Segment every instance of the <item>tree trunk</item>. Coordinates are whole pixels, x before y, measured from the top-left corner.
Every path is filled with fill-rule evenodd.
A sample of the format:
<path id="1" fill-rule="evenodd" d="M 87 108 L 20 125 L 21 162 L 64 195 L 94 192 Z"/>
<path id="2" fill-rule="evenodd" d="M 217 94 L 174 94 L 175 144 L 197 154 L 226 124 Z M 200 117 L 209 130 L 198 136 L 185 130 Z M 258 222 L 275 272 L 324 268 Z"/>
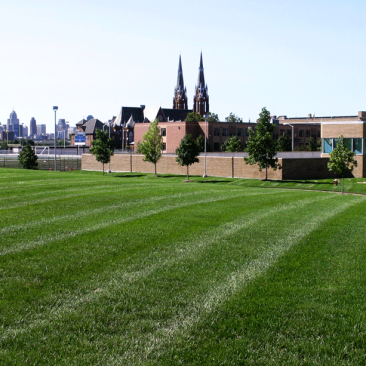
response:
<path id="1" fill-rule="evenodd" d="M 104 162 L 103 164 L 103 177 L 104 175 Z"/>
<path id="2" fill-rule="evenodd" d="M 266 175 L 265 179 L 267 182 L 268 172 L 268 168 L 266 165 Z"/>
<path id="3" fill-rule="evenodd" d="M 156 163 L 154 164 L 155 166 L 155 177 L 157 174 Z"/>
<path id="4" fill-rule="evenodd" d="M 187 164 L 187 181 L 189 181 L 189 167 Z"/>
<path id="5" fill-rule="evenodd" d="M 342 173 L 342 195 L 344 192 L 344 177 Z"/>

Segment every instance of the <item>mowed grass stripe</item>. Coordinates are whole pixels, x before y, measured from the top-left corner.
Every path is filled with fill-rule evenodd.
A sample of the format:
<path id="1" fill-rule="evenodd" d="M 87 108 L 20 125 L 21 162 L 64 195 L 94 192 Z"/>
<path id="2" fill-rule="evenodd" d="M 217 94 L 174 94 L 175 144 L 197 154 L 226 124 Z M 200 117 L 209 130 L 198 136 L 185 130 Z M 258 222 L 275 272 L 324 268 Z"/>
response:
<path id="1" fill-rule="evenodd" d="M 88 293 L 81 297 L 79 292 L 74 295 L 67 293 L 67 298 L 62 301 L 60 295 L 49 302 L 53 305 L 47 310 L 43 305 L 41 314 L 30 315 L 28 312 L 27 317 L 30 321 L 33 316 L 37 320 L 25 327 L 4 329 L 2 339 L 9 337 L 14 337 L 22 333 L 30 331 L 37 328 L 50 326 L 50 322 L 61 321 L 69 316 L 70 313 L 77 312 L 86 304 L 93 302 L 97 302 L 99 298 L 111 293 L 128 289 L 132 285 L 137 282 L 141 283 L 148 277 L 154 276 L 155 273 L 163 268 L 168 269 L 174 268 L 180 262 L 190 260 L 196 260 L 204 254 L 208 247 L 214 245 L 220 245 L 222 240 L 226 238 L 230 238 L 235 232 L 239 232 L 250 228 L 258 222 L 285 211 L 301 209 L 313 203 L 313 199 L 309 198 L 287 204 L 287 205 L 280 203 L 268 210 L 259 209 L 248 218 L 247 214 L 232 222 L 226 223 L 194 240 L 184 240 L 183 242 L 173 243 L 169 248 L 159 251 L 154 251 L 147 257 L 139 258 L 130 266 L 121 271 L 112 272 L 108 271 L 93 278 L 88 283 L 80 284 Z M 324 195 L 318 201 L 329 200 L 335 197 L 328 195 Z M 195 302 L 201 302 L 202 299 L 196 299 Z M 137 272 L 136 267 L 140 269 Z"/>
<path id="2" fill-rule="evenodd" d="M 364 213 L 365 203 L 362 199 L 358 205 L 353 205 L 341 214 L 325 222 L 310 234 L 307 239 L 284 256 L 266 274 L 250 284 L 199 324 L 188 336 L 182 338 L 178 346 L 170 348 L 160 360 L 177 360 L 173 364 L 212 364 L 216 360 L 225 360 L 226 364 L 297 365 L 364 365 L 366 344 L 366 324 L 365 320 L 366 300 L 365 290 L 366 276 L 364 265 L 366 259 Z M 208 355 L 207 349 L 212 350 Z"/>
<path id="3" fill-rule="evenodd" d="M 197 205 L 215 202 L 222 201 L 232 198 L 232 194 L 228 195 L 222 195 L 218 197 L 213 197 L 205 199 L 197 200 L 190 202 L 179 202 L 172 205 L 168 205 L 150 210 L 145 210 L 144 207 L 142 212 L 136 214 L 132 214 L 127 217 L 115 217 L 108 219 L 103 218 L 97 223 L 93 223 L 90 227 L 86 221 L 82 228 L 78 228 L 73 230 L 65 229 L 58 230 L 52 229 L 51 233 L 47 235 L 41 235 L 34 241 L 24 240 L 26 241 L 19 241 L 16 243 L 11 243 L 11 245 L 6 247 L 2 247 L 0 254 L 2 256 L 9 254 L 13 254 L 21 251 L 33 249 L 33 248 L 46 245 L 54 241 L 60 241 L 66 238 L 73 237 L 107 228 L 111 226 L 129 222 L 130 221 L 137 220 L 145 217 L 172 210 L 189 205 Z M 241 196 L 246 195 L 245 191 L 240 194 L 236 191 L 236 196 Z M 158 199 L 153 199 L 150 201 L 155 201 Z M 263 194 L 269 194 L 267 191 Z M 197 193 L 193 193 L 194 196 Z"/>
<path id="4" fill-rule="evenodd" d="M 110 203 L 103 204 L 102 207 L 81 209 L 78 206 L 76 210 L 74 204 L 73 207 L 72 213 L 64 215 L 57 215 L 58 211 L 55 212 L 55 216 L 51 217 L 43 217 L 39 219 L 34 218 L 34 214 L 33 213 L 31 222 L 28 217 L 25 222 L 6 226 L 0 229 L 0 234 L 3 234 L 3 239 L 7 238 L 8 243 L 12 236 L 17 240 L 19 236 L 29 234 L 29 230 L 36 230 L 40 226 L 44 228 L 48 225 L 57 224 L 68 225 L 69 221 L 75 222 L 75 219 L 87 218 L 96 214 L 107 213 L 124 208 L 133 211 L 137 205 L 139 206 L 158 201 L 163 200 L 180 199 L 184 199 L 190 196 L 196 196 L 205 194 L 209 195 L 222 193 L 222 190 L 199 191 L 195 190 L 190 192 L 171 194 L 166 194 L 158 196 L 150 196 L 144 199 L 138 199 L 139 196 L 130 198 L 120 203 L 115 203 L 115 199 Z M 141 188 L 130 188 L 122 191 L 123 195 L 127 192 L 131 192 L 133 190 L 138 190 Z M 243 195 L 243 190 L 232 190 L 230 191 L 233 195 L 239 193 Z M 253 195 L 263 195 L 270 194 L 270 192 L 259 192 Z M 106 187 L 94 187 L 97 189 Z M 114 193 L 117 194 L 118 190 Z"/>
<path id="5" fill-rule="evenodd" d="M 189 314 L 183 313 L 179 314 L 175 319 L 171 319 L 168 323 L 161 327 L 157 323 L 154 332 L 146 334 L 146 337 L 139 337 L 140 341 L 138 347 L 131 346 L 122 356 L 118 357 L 114 354 L 110 356 L 108 365 L 116 365 L 121 363 L 137 365 L 152 362 L 156 356 L 161 357 L 165 350 L 169 349 L 180 342 L 182 338 L 187 339 L 189 334 L 194 326 L 203 320 L 238 291 L 243 289 L 247 284 L 255 280 L 270 268 L 285 254 L 295 245 L 316 230 L 327 221 L 358 203 L 358 199 L 351 202 L 345 202 L 319 215 L 304 215 L 307 225 L 295 230 L 298 223 L 289 225 L 281 230 L 279 234 L 271 240 L 270 246 L 257 246 L 258 253 L 258 257 L 250 261 L 237 270 L 228 274 L 225 279 L 220 283 L 213 281 L 211 289 L 206 294 L 199 296 L 193 300 L 191 306 L 186 306 L 185 309 L 192 309 Z"/>

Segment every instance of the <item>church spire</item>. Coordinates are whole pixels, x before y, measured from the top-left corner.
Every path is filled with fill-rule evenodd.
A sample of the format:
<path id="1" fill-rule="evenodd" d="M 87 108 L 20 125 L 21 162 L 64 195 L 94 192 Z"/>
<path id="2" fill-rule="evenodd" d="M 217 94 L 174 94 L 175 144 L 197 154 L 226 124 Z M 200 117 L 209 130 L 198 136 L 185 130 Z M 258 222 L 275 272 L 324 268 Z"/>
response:
<path id="1" fill-rule="evenodd" d="M 181 59 L 181 55 L 180 54 L 179 59 L 178 71 L 177 84 L 176 89 L 180 89 L 183 90 L 184 88 L 183 74 L 182 67 Z"/>
<path id="2" fill-rule="evenodd" d="M 201 88 L 204 88 L 205 86 L 204 72 L 202 56 L 202 51 L 200 57 L 200 62 L 198 78 L 197 86 Z"/>
<path id="3" fill-rule="evenodd" d="M 177 79 L 177 84 L 174 92 L 173 105 L 173 109 L 188 109 L 187 105 L 186 90 L 184 84 L 182 66 L 181 60 L 181 56 L 179 56 L 178 74 Z"/>
<path id="4" fill-rule="evenodd" d="M 208 113 L 209 111 L 209 102 L 208 89 L 206 84 L 205 83 L 203 63 L 202 57 L 202 53 L 201 51 L 200 59 L 200 63 L 198 77 L 197 85 L 196 85 L 194 98 L 193 111 L 198 113 L 202 116 Z"/>

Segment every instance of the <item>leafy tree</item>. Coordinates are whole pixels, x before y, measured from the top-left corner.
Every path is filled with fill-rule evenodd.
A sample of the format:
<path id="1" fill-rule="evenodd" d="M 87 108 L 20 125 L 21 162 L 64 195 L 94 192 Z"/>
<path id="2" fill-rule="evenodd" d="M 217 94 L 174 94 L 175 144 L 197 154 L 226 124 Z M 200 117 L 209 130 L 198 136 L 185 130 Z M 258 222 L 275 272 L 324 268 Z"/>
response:
<path id="1" fill-rule="evenodd" d="M 290 137 L 286 134 L 284 133 L 278 138 L 277 143 L 277 151 L 290 151 L 292 150 L 292 146 Z"/>
<path id="2" fill-rule="evenodd" d="M 195 141 L 193 139 L 191 135 L 188 134 L 184 136 L 184 137 L 181 141 L 179 146 L 176 150 L 176 156 L 177 154 L 176 160 L 180 166 L 187 166 L 187 182 L 189 179 L 189 165 L 191 165 L 199 161 L 200 160 L 196 157 L 199 155 L 199 148 Z"/>
<path id="3" fill-rule="evenodd" d="M 204 152 L 205 150 L 205 139 L 204 135 L 199 135 L 195 141 L 199 148 L 199 152 Z M 206 147 L 206 151 L 209 152 L 211 151 L 210 145 L 209 145 L 207 141 Z"/>
<path id="4" fill-rule="evenodd" d="M 35 169 L 38 165 L 38 157 L 35 153 L 30 144 L 26 144 L 22 149 L 20 153 L 19 154 L 18 158 L 21 165 L 24 169 Z"/>
<path id="5" fill-rule="evenodd" d="M 223 143 L 221 148 L 223 152 L 238 152 L 242 151 L 242 146 L 241 141 L 236 137 L 238 136 L 234 136 L 228 139 Z"/>
<path id="6" fill-rule="evenodd" d="M 8 148 L 7 142 L 6 140 L 1 142 L 0 143 L 0 150 L 7 150 Z"/>
<path id="7" fill-rule="evenodd" d="M 232 113 L 230 113 L 228 117 L 225 118 L 225 121 L 228 122 L 232 122 L 236 123 L 243 122 L 243 119 L 239 117 Z"/>
<path id="8" fill-rule="evenodd" d="M 271 122 L 270 113 L 266 108 L 263 108 L 254 131 L 249 129 L 249 136 L 245 150 L 250 155 L 244 158 L 246 164 L 258 164 L 260 172 L 264 167 L 266 171 L 266 181 L 268 178 L 268 168 L 270 167 L 274 170 L 281 169 L 281 165 L 278 163 L 278 159 L 276 157 L 276 142 L 271 138 L 275 127 Z"/>
<path id="9" fill-rule="evenodd" d="M 157 118 L 154 122 L 150 123 L 149 129 L 143 136 L 143 142 L 138 142 L 137 151 L 145 155 L 144 161 L 152 162 L 155 166 L 155 175 L 157 175 L 156 165 L 159 160 L 161 156 L 163 147 L 162 138 L 158 124 L 159 120 Z"/>
<path id="10" fill-rule="evenodd" d="M 113 141 L 110 137 L 109 139 L 108 131 L 98 130 L 96 130 L 96 139 L 91 142 L 92 147 L 88 150 L 94 155 L 95 155 L 97 161 L 102 163 L 103 165 L 103 176 L 104 174 L 104 164 L 110 163 L 110 159 L 112 155 L 114 155 Z"/>
<path id="11" fill-rule="evenodd" d="M 352 172 L 355 166 L 357 166 L 357 162 L 354 158 L 355 152 L 348 150 L 348 149 L 344 142 L 343 136 L 340 136 L 336 142 L 336 146 L 330 154 L 330 160 L 328 163 L 328 169 L 333 172 L 337 175 L 342 175 L 342 195 L 344 190 L 344 183 L 343 178 L 345 173 Z"/>
<path id="12" fill-rule="evenodd" d="M 311 151 L 317 151 L 318 147 L 318 146 L 314 138 L 312 137 L 309 138 L 308 146 L 308 150 Z"/>
<path id="13" fill-rule="evenodd" d="M 186 118 L 186 122 L 195 122 L 204 121 L 204 119 L 199 113 L 195 112 L 191 112 L 189 113 L 188 113 Z"/>
<path id="14" fill-rule="evenodd" d="M 217 114 L 209 112 L 206 114 L 208 115 L 207 120 L 209 122 L 219 122 L 219 118 Z"/>

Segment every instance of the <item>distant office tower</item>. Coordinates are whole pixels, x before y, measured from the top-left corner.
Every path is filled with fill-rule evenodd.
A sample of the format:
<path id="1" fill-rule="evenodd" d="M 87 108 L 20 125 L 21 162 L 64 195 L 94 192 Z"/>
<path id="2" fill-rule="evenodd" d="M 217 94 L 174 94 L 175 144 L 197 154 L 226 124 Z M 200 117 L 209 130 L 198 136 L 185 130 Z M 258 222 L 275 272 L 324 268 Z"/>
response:
<path id="1" fill-rule="evenodd" d="M 10 115 L 10 117 L 7 121 L 7 129 L 10 131 L 14 131 L 14 132 L 17 138 L 18 137 L 20 133 L 19 128 L 19 120 L 15 111 L 13 110 Z"/>
<path id="2" fill-rule="evenodd" d="M 37 135 L 46 135 L 46 125 L 44 124 L 38 124 L 37 127 Z"/>
<path id="3" fill-rule="evenodd" d="M 63 131 L 67 129 L 66 124 L 66 123 L 65 119 L 60 119 L 58 120 L 57 131 Z"/>
<path id="4" fill-rule="evenodd" d="M 24 137 L 28 137 L 28 127 L 24 125 L 21 125 L 21 130 L 23 139 Z"/>
<path id="5" fill-rule="evenodd" d="M 69 127 L 67 131 L 67 139 L 69 139 L 69 136 L 75 132 L 76 128 L 77 127 Z"/>
<path id="6" fill-rule="evenodd" d="M 34 117 L 32 117 L 30 121 L 30 135 L 33 136 L 37 134 L 37 126 L 36 121 Z"/>

